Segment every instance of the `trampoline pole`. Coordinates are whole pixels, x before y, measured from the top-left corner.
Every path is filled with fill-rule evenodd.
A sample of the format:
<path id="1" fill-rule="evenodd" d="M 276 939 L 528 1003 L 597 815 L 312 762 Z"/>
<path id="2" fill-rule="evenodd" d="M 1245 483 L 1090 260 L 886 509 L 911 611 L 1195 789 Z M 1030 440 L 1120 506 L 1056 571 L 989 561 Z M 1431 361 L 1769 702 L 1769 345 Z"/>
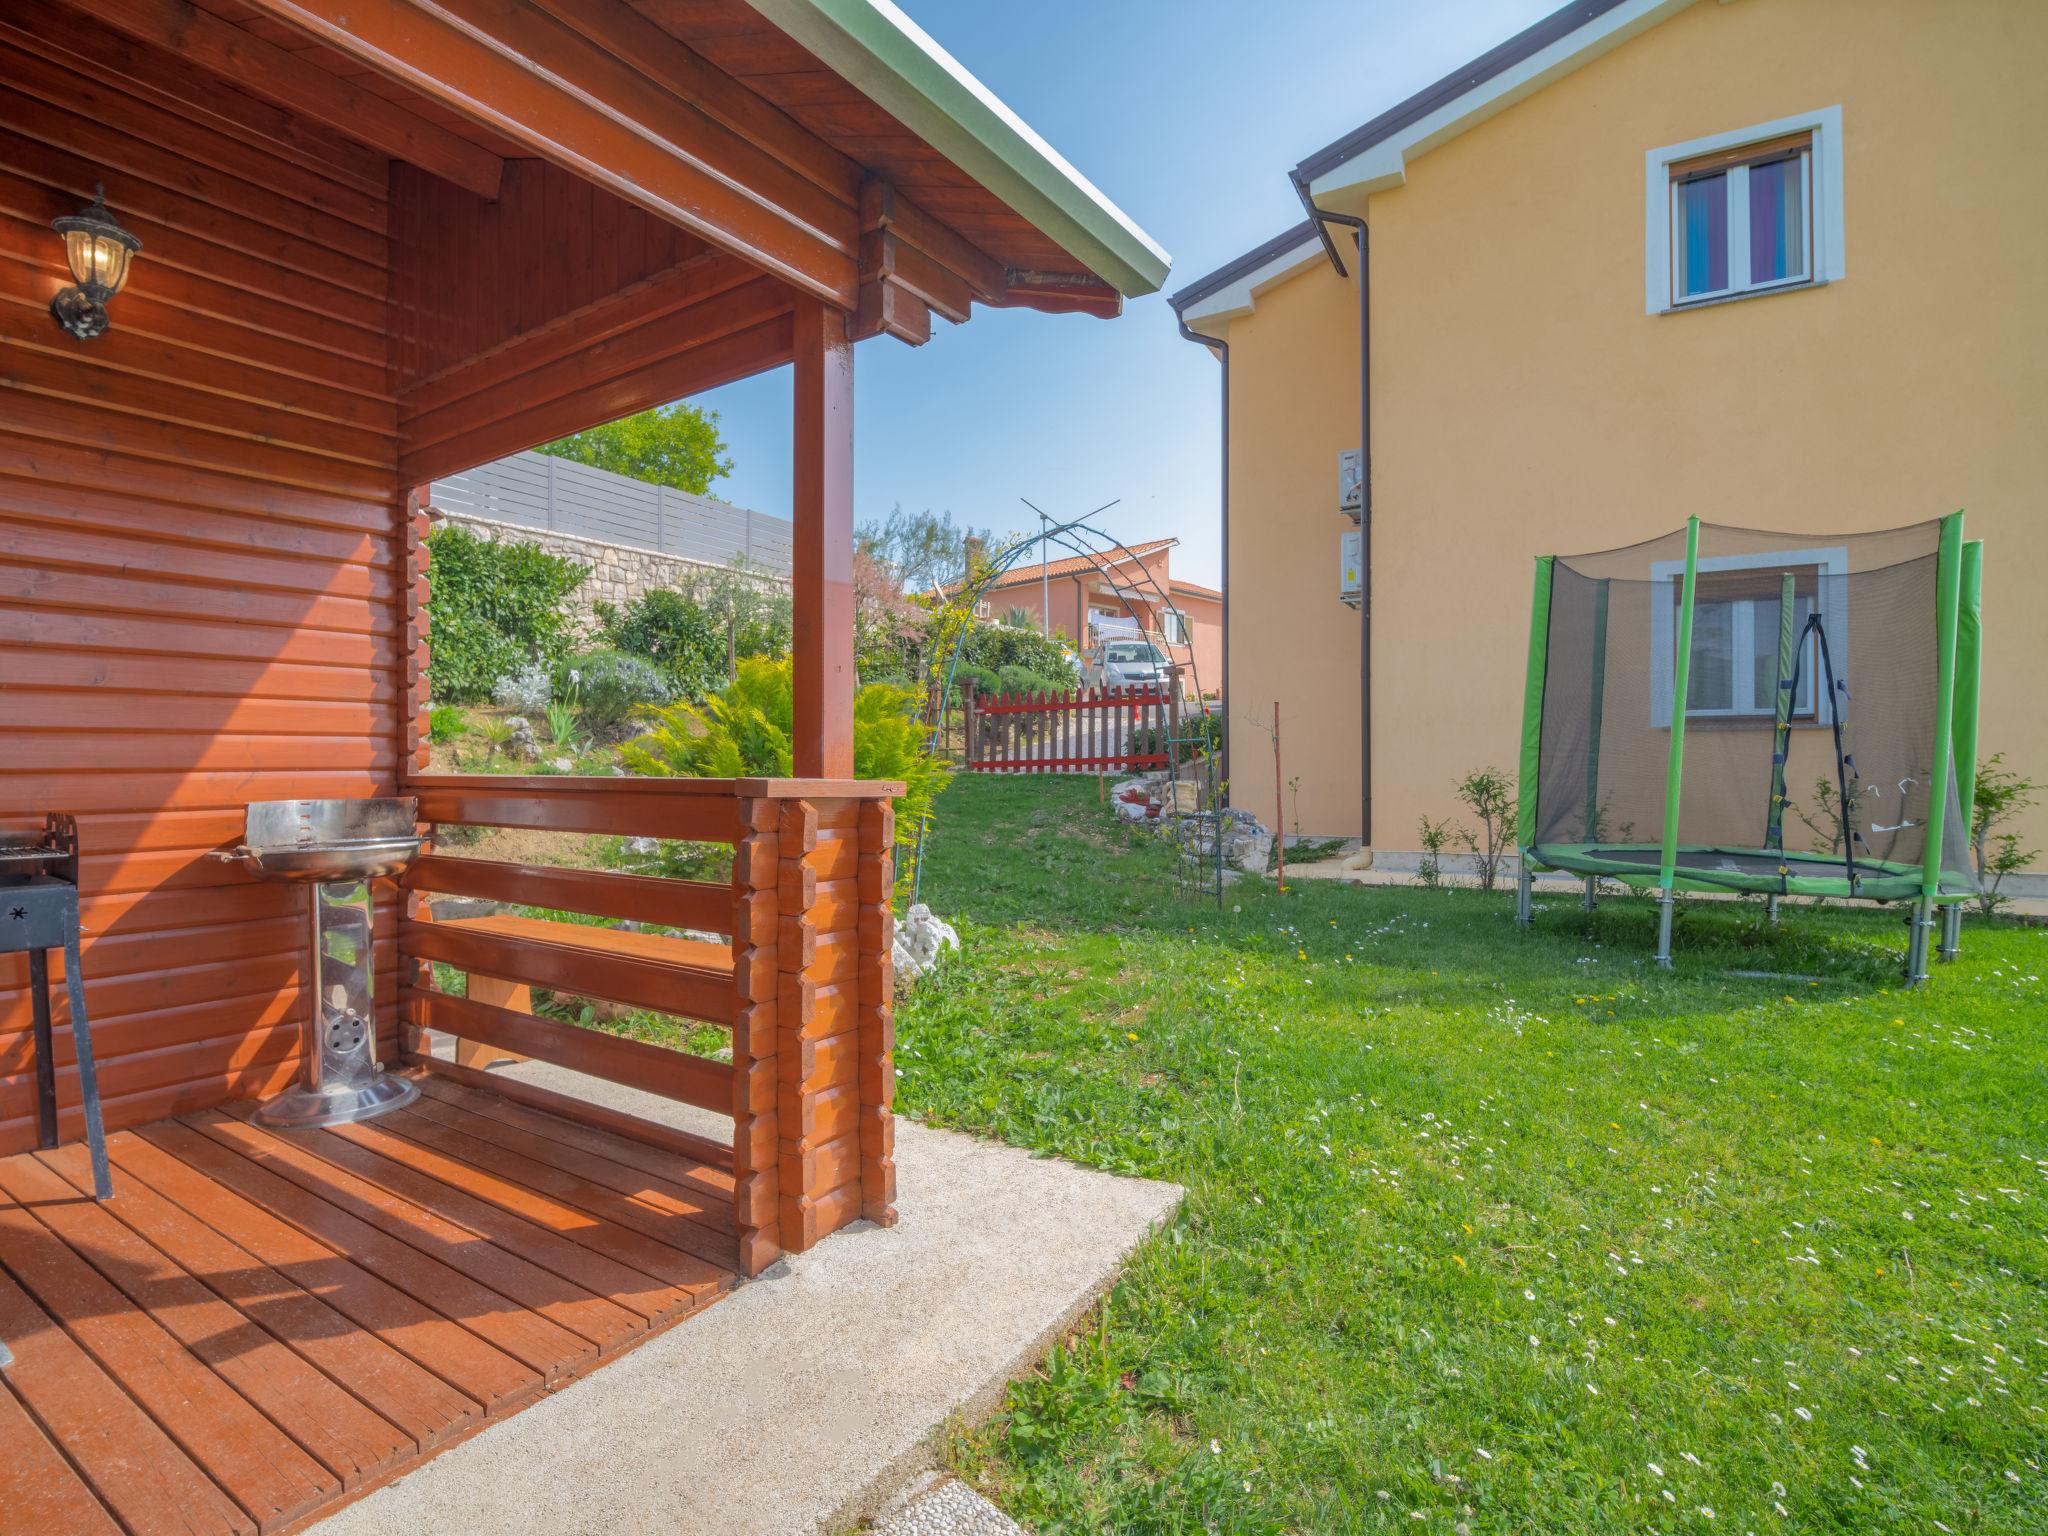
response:
<path id="1" fill-rule="evenodd" d="M 1685 561 L 1674 666 L 1659 891 L 1660 917 L 1656 963 L 1665 969 L 1672 966 L 1671 946 L 1679 814 L 1698 557 L 1700 519 L 1696 515 L 1688 519 Z"/>
<path id="2" fill-rule="evenodd" d="M 1978 705 L 1981 671 L 1981 614 L 1982 542 L 1973 540 L 1963 542 L 1958 617 L 1955 697 L 1952 705 L 1954 733 L 1954 772 L 1957 788 L 1960 833 L 1966 841 L 1959 864 L 1968 869 L 1970 862 L 1969 848 L 1974 837 Z M 1963 903 L 1957 901 L 1945 907 L 1940 959 L 1951 962 L 1959 956 Z"/>
<path id="3" fill-rule="evenodd" d="M 1538 830 L 1540 749 L 1554 557 L 1544 556 L 1536 559 L 1532 597 L 1530 638 L 1523 707 L 1520 767 L 1517 788 L 1517 825 L 1518 861 L 1516 921 L 1525 928 L 1533 922 L 1531 853 Z"/>
<path id="4" fill-rule="evenodd" d="M 1953 740 L 1959 617 L 1964 559 L 1962 515 L 1959 511 L 1942 519 L 1938 563 L 1937 685 L 1932 768 L 1920 896 L 1916 901 L 1905 981 L 1909 987 L 1927 980 L 1928 943 L 1939 886 L 1948 801 L 1955 789 Z"/>
<path id="5" fill-rule="evenodd" d="M 1597 876 L 1588 875 L 1583 880 L 1583 902 L 1584 910 L 1589 914 L 1595 911 L 1596 906 L 1597 884 Z"/>

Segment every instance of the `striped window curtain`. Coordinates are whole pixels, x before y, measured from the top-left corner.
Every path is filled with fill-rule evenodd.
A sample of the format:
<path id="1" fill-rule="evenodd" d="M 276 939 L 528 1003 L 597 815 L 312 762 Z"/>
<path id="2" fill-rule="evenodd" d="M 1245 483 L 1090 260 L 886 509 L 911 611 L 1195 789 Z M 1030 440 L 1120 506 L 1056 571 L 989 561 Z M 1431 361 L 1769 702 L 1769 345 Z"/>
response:
<path id="1" fill-rule="evenodd" d="M 1682 298 L 1721 291 L 1729 286 L 1728 263 L 1728 175 L 1723 172 L 1684 180 L 1677 184 L 1677 208 L 1680 231 L 1679 293 Z"/>
<path id="2" fill-rule="evenodd" d="M 1801 276 L 1805 265 L 1801 168 L 1804 156 L 1798 154 L 1750 166 L 1748 175 L 1750 283 L 1761 284 Z"/>

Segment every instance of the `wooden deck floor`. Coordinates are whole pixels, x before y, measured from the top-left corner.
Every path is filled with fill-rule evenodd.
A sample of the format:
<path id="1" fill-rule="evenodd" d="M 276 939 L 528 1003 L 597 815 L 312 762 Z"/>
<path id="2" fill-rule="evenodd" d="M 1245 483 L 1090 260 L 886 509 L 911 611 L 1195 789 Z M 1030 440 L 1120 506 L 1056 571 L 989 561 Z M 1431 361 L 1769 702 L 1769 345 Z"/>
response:
<path id="1" fill-rule="evenodd" d="M 0 1372 L 0 1531 L 12 1534 L 275 1532 L 303 1524 L 716 1299 L 734 1283 L 731 1180 L 724 1172 L 476 1090 L 428 1078 L 416 1105 L 362 1125 L 280 1136 L 249 1123 L 247 1106 L 167 1120 L 110 1138 L 116 1198 L 96 1205 L 83 1146 L 0 1158 L 0 1334 L 15 1360 Z"/>

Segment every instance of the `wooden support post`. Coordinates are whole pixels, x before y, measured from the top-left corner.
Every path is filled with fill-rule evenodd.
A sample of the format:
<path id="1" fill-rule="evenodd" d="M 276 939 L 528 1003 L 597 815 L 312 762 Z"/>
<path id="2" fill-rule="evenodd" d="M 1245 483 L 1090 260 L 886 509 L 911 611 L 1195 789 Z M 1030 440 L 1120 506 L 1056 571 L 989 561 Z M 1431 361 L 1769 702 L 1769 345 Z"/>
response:
<path id="1" fill-rule="evenodd" d="M 857 1036 L 857 802 L 785 800 L 781 808 L 778 961 L 777 1115 L 781 1244 L 787 1252 L 801 1252 L 860 1214 Z"/>
<path id="2" fill-rule="evenodd" d="M 744 1275 L 757 1276 L 781 1255 L 777 1109 L 774 1091 L 778 1037 L 778 940 L 780 921 L 776 892 L 781 877 L 778 802 L 749 798 L 740 802 L 742 836 L 735 848 L 732 882 L 733 903 L 732 936 L 735 982 L 739 989 L 733 1028 L 733 1172 L 739 1267 Z M 770 1089 L 765 1095 L 757 1090 L 764 1077 Z"/>
<path id="3" fill-rule="evenodd" d="M 896 1223 L 893 1105 L 895 1074 L 893 1063 L 893 915 L 895 808 L 889 801 L 867 801 L 859 806 L 858 920 L 859 946 L 857 1006 L 861 1215 L 885 1227 Z"/>
<path id="4" fill-rule="evenodd" d="M 793 610 L 793 774 L 799 778 L 851 778 L 853 774 L 854 608 L 853 597 L 852 454 L 853 358 L 842 311 L 808 299 L 798 303 L 794 319 L 794 454 L 792 582 Z"/>

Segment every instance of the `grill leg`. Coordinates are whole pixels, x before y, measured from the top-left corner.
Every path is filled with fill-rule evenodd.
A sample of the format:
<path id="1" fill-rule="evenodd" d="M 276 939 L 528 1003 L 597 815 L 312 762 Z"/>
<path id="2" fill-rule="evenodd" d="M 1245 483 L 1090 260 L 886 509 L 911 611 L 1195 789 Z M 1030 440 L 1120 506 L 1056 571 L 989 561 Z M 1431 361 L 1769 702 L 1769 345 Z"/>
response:
<path id="1" fill-rule="evenodd" d="M 1660 968 L 1669 969 L 1673 967 L 1672 952 L 1672 935 L 1675 901 L 1672 891 L 1665 890 L 1658 895 L 1659 913 L 1659 931 L 1656 963 Z"/>
<path id="2" fill-rule="evenodd" d="M 35 1064 L 35 1086 L 39 1148 L 47 1149 L 56 1147 L 58 1131 L 55 1084 L 55 1068 L 47 959 L 47 952 L 39 947 L 27 950 Z"/>
<path id="3" fill-rule="evenodd" d="M 1924 983 L 1928 978 L 1929 938 L 1934 925 L 1931 900 L 1923 896 L 1914 903 L 1909 919 L 1909 939 L 1904 976 L 1905 984 L 1910 987 Z"/>
<path id="4" fill-rule="evenodd" d="M 1942 934 L 1938 958 L 1945 962 L 1952 961 L 1959 957 L 1963 907 L 1961 902 L 1947 904 L 1942 913 Z"/>
<path id="5" fill-rule="evenodd" d="M 1533 920 L 1533 874 L 1525 851 L 1518 861 L 1516 922 L 1523 927 L 1529 927 Z"/>
<path id="6" fill-rule="evenodd" d="M 65 943 L 66 981 L 75 1054 L 79 1076 L 82 1110 L 85 1121 L 96 1200 L 107 1201 L 113 1195 L 89 1025 L 84 999 L 79 945 L 74 926 Z"/>

